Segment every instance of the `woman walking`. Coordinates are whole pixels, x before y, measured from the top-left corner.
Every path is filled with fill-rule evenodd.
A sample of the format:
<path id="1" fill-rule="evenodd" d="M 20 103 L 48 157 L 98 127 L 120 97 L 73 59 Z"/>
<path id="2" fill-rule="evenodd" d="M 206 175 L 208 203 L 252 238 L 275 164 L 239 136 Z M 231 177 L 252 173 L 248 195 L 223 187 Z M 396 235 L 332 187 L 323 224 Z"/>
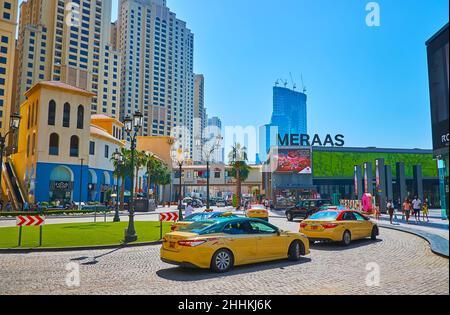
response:
<path id="1" fill-rule="evenodd" d="M 388 213 L 390 218 L 390 222 L 391 226 L 393 224 L 394 208 L 393 202 L 390 199 L 387 204 Z"/>
<path id="2" fill-rule="evenodd" d="M 407 198 L 403 204 L 403 208 L 406 219 L 406 223 L 410 225 L 409 220 L 411 212 L 411 204 L 408 198 Z"/>
<path id="3" fill-rule="evenodd" d="M 430 222 L 429 217 L 429 209 L 428 204 L 426 201 L 423 205 L 422 210 L 423 216 L 423 220 L 425 223 L 425 216 L 426 218 L 428 223 Z"/>

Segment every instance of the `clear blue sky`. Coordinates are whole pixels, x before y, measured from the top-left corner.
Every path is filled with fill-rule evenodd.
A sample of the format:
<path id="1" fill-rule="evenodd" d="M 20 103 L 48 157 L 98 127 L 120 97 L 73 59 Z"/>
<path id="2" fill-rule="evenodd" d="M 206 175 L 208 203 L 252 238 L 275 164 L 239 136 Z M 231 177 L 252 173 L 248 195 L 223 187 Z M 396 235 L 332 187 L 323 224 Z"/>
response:
<path id="1" fill-rule="evenodd" d="M 309 133 L 343 133 L 346 138 L 346 146 L 367 146 L 413 148 L 431 148 L 431 134 L 426 53 L 425 42 L 447 22 L 449 9 L 447 0 L 378 0 L 381 10 L 381 26 L 377 28 L 368 28 L 365 23 L 367 0 L 168 0 L 168 5 L 188 26 L 195 33 L 195 53 L 194 66 L 195 72 L 205 74 L 205 100 L 209 116 L 218 115 L 225 125 L 261 125 L 269 122 L 272 108 L 272 87 L 277 77 L 288 79 L 291 71 L 299 87 L 301 73 L 308 91 L 308 117 Z M 117 3 L 114 3 L 113 17 L 117 15 Z"/>

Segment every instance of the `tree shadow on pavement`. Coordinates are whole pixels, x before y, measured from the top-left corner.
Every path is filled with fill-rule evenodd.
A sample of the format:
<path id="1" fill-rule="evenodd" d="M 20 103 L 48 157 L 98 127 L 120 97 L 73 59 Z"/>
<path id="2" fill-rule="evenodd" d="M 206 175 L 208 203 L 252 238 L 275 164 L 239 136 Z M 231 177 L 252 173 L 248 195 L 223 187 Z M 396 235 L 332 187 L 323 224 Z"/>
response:
<path id="1" fill-rule="evenodd" d="M 286 260 L 280 260 L 267 263 L 268 262 L 234 267 L 231 271 L 221 274 L 212 272 L 206 269 L 185 268 L 179 267 L 175 267 L 167 269 L 162 269 L 156 272 L 157 275 L 162 278 L 167 280 L 184 282 L 193 281 L 198 281 L 217 278 L 220 277 L 225 277 L 269 270 L 274 269 L 284 269 L 291 266 L 305 264 L 311 262 L 311 259 L 307 257 L 303 257 L 297 262 Z"/>
<path id="2" fill-rule="evenodd" d="M 311 241 L 310 246 L 311 250 L 328 251 L 343 251 L 350 250 L 366 246 L 370 246 L 379 243 L 383 241 L 382 239 L 378 239 L 374 241 L 369 239 L 361 239 L 363 240 L 358 240 L 352 241 L 350 245 L 348 246 L 344 246 L 338 243 L 334 242 L 320 242 L 312 243 Z"/>

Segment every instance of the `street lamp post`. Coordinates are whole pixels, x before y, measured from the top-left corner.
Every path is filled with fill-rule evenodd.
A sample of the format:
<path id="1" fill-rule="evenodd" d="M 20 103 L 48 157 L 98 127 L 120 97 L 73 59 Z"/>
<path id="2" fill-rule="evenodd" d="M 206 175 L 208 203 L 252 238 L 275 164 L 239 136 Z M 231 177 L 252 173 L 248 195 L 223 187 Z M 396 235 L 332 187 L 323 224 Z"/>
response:
<path id="1" fill-rule="evenodd" d="M 124 127 L 127 134 L 131 139 L 131 190 L 130 194 L 129 217 L 129 222 L 125 238 L 125 242 L 135 242 L 138 238 L 135 230 L 134 221 L 134 175 L 135 159 L 136 139 L 143 124 L 143 115 L 138 111 L 134 113 L 133 118 L 129 116 L 125 117 L 124 122 Z"/>
<path id="2" fill-rule="evenodd" d="M 115 215 L 113 219 L 113 222 L 120 222 L 119 209 L 119 168 L 123 163 L 123 156 L 116 148 L 116 150 L 113 157 L 116 162 L 116 174 L 117 178 L 116 193 L 116 198 Z"/>
<path id="3" fill-rule="evenodd" d="M 13 133 L 19 129 L 21 117 L 19 114 L 15 113 L 10 116 L 10 128 L 8 132 L 4 135 L 3 136 L 0 132 L 0 190 L 1 188 L 2 175 L 3 163 L 3 157 L 5 149 L 5 146 L 7 138 L 10 133 Z"/>
<path id="4" fill-rule="evenodd" d="M 197 139 L 196 144 L 200 148 L 202 153 L 203 153 L 202 160 L 203 158 L 206 160 L 207 172 L 207 193 L 206 208 L 209 209 L 210 207 L 210 167 L 211 157 L 214 152 L 221 146 L 221 141 L 224 139 L 219 135 L 220 136 L 216 136 L 214 144 L 208 149 L 204 150 L 203 146 L 204 144 L 204 140 L 208 139 Z"/>
<path id="5" fill-rule="evenodd" d="M 181 146 L 175 151 L 173 151 L 172 155 L 172 159 L 175 161 L 178 166 L 179 170 L 179 199 L 178 204 L 179 218 L 180 222 L 183 218 L 182 209 L 182 199 L 183 201 L 182 194 L 182 167 L 185 161 L 188 157 L 188 152 L 183 151 L 182 147 Z"/>

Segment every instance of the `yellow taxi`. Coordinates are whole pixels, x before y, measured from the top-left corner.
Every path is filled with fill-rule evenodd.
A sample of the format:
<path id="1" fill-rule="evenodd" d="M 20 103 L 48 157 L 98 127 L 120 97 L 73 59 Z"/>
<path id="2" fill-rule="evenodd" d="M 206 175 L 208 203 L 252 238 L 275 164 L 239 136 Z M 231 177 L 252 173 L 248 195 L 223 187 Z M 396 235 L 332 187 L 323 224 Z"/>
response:
<path id="1" fill-rule="evenodd" d="M 300 232 L 307 236 L 311 242 L 318 241 L 324 241 L 341 242 L 342 245 L 347 246 L 354 240 L 366 238 L 370 237 L 374 241 L 379 234 L 379 227 L 367 217 L 357 211 L 333 209 L 333 208 L 327 210 L 321 211 L 314 214 L 300 223 Z"/>
<path id="2" fill-rule="evenodd" d="M 171 231 L 176 231 L 193 223 L 194 222 L 201 221 L 209 219 L 214 219 L 224 217 L 235 217 L 232 212 L 214 211 L 206 211 L 204 212 L 200 212 L 192 214 L 184 218 L 183 221 L 179 221 L 174 223 L 171 227 Z"/>
<path id="3" fill-rule="evenodd" d="M 265 206 L 263 205 L 251 205 L 248 209 L 244 211 L 246 217 L 251 218 L 257 218 L 262 220 L 269 221 L 269 213 Z"/>
<path id="4" fill-rule="evenodd" d="M 169 233 L 164 236 L 160 253 L 162 262 L 187 267 L 194 267 L 211 270 L 218 273 L 227 272 L 235 266 L 289 258 L 294 261 L 298 261 L 301 257 L 310 253 L 308 238 L 300 233 L 283 231 L 263 220 L 237 217 L 229 217 L 195 222 L 178 231 Z"/>

